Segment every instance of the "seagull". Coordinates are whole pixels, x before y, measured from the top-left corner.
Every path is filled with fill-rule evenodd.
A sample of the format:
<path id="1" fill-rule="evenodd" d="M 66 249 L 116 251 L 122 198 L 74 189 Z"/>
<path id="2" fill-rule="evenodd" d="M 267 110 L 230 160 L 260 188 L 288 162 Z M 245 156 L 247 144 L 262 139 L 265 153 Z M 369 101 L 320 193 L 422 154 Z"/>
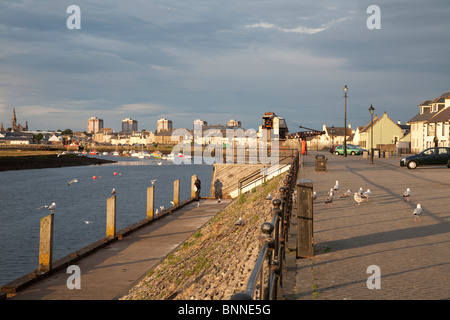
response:
<path id="1" fill-rule="evenodd" d="M 421 222 L 421 216 L 423 215 L 423 211 L 421 205 L 422 204 L 417 204 L 417 207 L 413 210 L 414 220 L 417 224 L 417 221 Z"/>
<path id="2" fill-rule="evenodd" d="M 358 192 L 355 192 L 354 195 L 354 200 L 358 203 L 358 207 L 359 206 L 361 202 L 368 201 L 368 198 L 362 195 Z"/>
<path id="3" fill-rule="evenodd" d="M 331 194 L 328 194 L 328 196 L 326 200 L 325 199 L 325 203 L 329 204 L 333 202 L 333 197 L 335 197 Z"/>
<path id="4" fill-rule="evenodd" d="M 116 194 L 116 190 L 114 187 L 111 192 L 111 195 L 115 195 Z"/>
<path id="5" fill-rule="evenodd" d="M 363 195 L 364 196 L 368 198 L 372 195 L 370 189 L 366 189 L 368 190 L 364 192 Z"/>
<path id="6" fill-rule="evenodd" d="M 92 221 L 83 220 L 85 224 L 90 224 L 91 222 Z"/>
<path id="7" fill-rule="evenodd" d="M 71 180 L 68 182 L 69 187 L 72 183 L 74 183 L 79 182 L 77 181 L 79 180 L 75 178 Z"/>
<path id="8" fill-rule="evenodd" d="M 407 198 L 406 199 L 406 201 L 410 201 L 410 198 L 412 194 L 412 192 L 410 188 L 406 188 L 408 189 L 403 193 L 403 197 Z"/>
<path id="9" fill-rule="evenodd" d="M 160 161 L 161 162 L 157 162 L 158 165 L 162 165 L 162 162 Z"/>
<path id="10" fill-rule="evenodd" d="M 160 206 L 161 212 L 163 211 L 165 207 L 164 206 Z"/>
<path id="11" fill-rule="evenodd" d="M 174 202 L 172 201 L 169 202 L 173 205 L 171 206 L 174 206 Z"/>
<path id="12" fill-rule="evenodd" d="M 266 200 L 272 200 L 272 196 L 270 192 L 266 198 Z"/>
<path id="13" fill-rule="evenodd" d="M 218 203 L 221 203 L 221 199 L 219 197 L 218 199 Z"/>
<path id="14" fill-rule="evenodd" d="M 351 196 L 352 192 L 349 188 L 348 190 L 341 195 L 341 198 L 349 198 Z"/>
<path id="15" fill-rule="evenodd" d="M 197 205 L 197 207 L 200 207 L 200 202 L 198 202 Z"/>
<path id="16" fill-rule="evenodd" d="M 243 225 L 243 221 L 241 217 L 239 217 L 239 218 L 235 223 L 235 225 Z"/>
<path id="17" fill-rule="evenodd" d="M 330 188 L 330 191 L 328 192 L 328 196 L 334 196 L 335 193 L 333 188 Z"/>
<path id="18" fill-rule="evenodd" d="M 363 188 L 361 187 L 360 186 L 358 193 L 361 197 L 362 196 L 364 192 Z"/>
<path id="19" fill-rule="evenodd" d="M 158 179 L 154 179 L 152 180 L 151 181 L 152 185 L 154 185 L 154 184 L 157 180 Z"/>
<path id="20" fill-rule="evenodd" d="M 157 209 L 156 208 L 155 215 L 158 215 L 159 214 L 159 210 Z"/>
<path id="21" fill-rule="evenodd" d="M 313 193 L 313 200 L 316 200 L 317 198 L 317 193 L 315 190 Z"/>
<path id="22" fill-rule="evenodd" d="M 35 209 L 39 210 L 44 208 L 48 208 L 48 210 L 52 212 L 53 214 L 56 208 L 56 205 L 54 201 L 51 205 L 44 205 Z"/>
<path id="23" fill-rule="evenodd" d="M 336 183 L 334 187 L 333 186 L 334 192 L 335 190 L 337 193 L 340 188 L 339 182 L 337 180 Z"/>

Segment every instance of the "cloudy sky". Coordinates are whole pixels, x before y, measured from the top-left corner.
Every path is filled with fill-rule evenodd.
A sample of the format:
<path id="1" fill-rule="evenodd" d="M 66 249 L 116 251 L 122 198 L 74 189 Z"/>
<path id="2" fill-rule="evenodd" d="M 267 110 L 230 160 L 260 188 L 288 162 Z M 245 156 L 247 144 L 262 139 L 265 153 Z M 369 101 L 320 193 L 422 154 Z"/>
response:
<path id="1" fill-rule="evenodd" d="M 0 119 L 6 128 L 11 126 L 12 108 L 16 109 L 19 124 L 28 121 L 31 130 L 50 130 L 61 129 L 86 130 L 88 117 L 95 116 L 104 120 L 104 126 L 120 132 L 122 119 L 129 117 L 138 120 L 140 129 L 155 130 L 158 118 L 170 118 L 176 128 L 192 128 L 192 121 L 199 118 L 211 124 L 224 124 L 230 119 L 241 120 L 243 127 L 258 129 L 264 112 L 271 111 L 286 119 L 290 132 L 300 131 L 299 126 L 321 129 L 322 124 L 344 126 L 344 108 L 343 87 L 348 84 L 347 121 L 353 127 L 364 125 L 371 119 L 368 109 L 372 103 L 378 115 L 386 112 L 395 121 L 408 121 L 418 112 L 417 105 L 424 100 L 436 98 L 450 89 L 450 4 L 448 0 L 378 0 L 372 1 L 300 0 L 69 0 L 0 0 Z M 81 8 L 81 29 L 68 29 L 66 23 L 71 14 L 66 11 L 71 4 Z M 373 21 L 367 10 L 371 4 L 380 7 L 380 29 L 368 29 L 367 20 Z"/>

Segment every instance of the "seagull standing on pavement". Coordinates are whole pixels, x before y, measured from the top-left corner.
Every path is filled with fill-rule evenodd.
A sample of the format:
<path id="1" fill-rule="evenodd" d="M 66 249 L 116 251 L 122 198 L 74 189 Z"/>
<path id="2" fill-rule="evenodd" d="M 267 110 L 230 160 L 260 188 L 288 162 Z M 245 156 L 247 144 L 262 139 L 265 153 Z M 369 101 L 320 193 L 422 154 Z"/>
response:
<path id="1" fill-rule="evenodd" d="M 339 192 L 338 191 L 340 188 L 339 182 L 337 180 L 336 183 L 334 187 L 333 188 L 335 192 Z"/>
<path id="2" fill-rule="evenodd" d="M 341 195 L 341 198 L 347 198 L 347 199 L 352 195 L 352 191 L 349 189 Z"/>
<path id="3" fill-rule="evenodd" d="M 421 205 L 422 204 L 417 204 L 417 207 L 413 210 L 414 220 L 416 223 L 421 221 L 421 216 L 423 215 L 423 211 Z"/>
<path id="4" fill-rule="evenodd" d="M 313 193 L 313 200 L 316 200 L 317 198 L 317 194 L 315 190 Z"/>
<path id="5" fill-rule="evenodd" d="M 354 200 L 358 203 L 358 207 L 359 206 L 361 202 L 368 201 L 368 198 L 362 195 L 358 192 L 355 192 L 354 195 Z"/>
<path id="6" fill-rule="evenodd" d="M 241 217 L 236 221 L 235 225 L 242 225 L 243 223 L 243 221 Z"/>
<path id="7" fill-rule="evenodd" d="M 412 196 L 412 192 L 410 188 L 406 188 L 408 189 L 403 193 L 403 197 L 407 200 L 405 201 L 410 201 L 410 197 Z"/>
<path id="8" fill-rule="evenodd" d="M 333 200 L 334 195 L 330 193 L 329 192 L 327 199 L 326 197 L 325 203 L 329 205 L 330 204 L 334 201 Z"/>

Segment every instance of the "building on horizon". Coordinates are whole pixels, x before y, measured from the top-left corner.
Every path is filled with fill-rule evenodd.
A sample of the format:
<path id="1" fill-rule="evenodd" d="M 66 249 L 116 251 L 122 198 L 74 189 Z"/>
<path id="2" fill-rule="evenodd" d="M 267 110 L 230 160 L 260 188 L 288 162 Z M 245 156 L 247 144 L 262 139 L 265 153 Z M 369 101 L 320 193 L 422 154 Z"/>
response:
<path id="1" fill-rule="evenodd" d="M 132 134 L 133 132 L 138 131 L 138 124 L 137 120 L 134 120 L 130 118 L 125 118 L 127 119 L 122 120 L 122 133 L 128 134 Z"/>
<path id="2" fill-rule="evenodd" d="M 104 128 L 104 124 L 103 119 L 99 119 L 96 117 L 92 117 L 88 119 L 87 124 L 87 132 L 90 133 L 97 133 L 102 129 Z"/>
<path id="3" fill-rule="evenodd" d="M 18 132 L 27 131 L 29 130 L 28 126 L 28 122 L 26 120 L 25 127 L 24 127 L 20 124 L 18 124 L 16 116 L 15 108 L 13 108 L 13 114 L 11 122 L 11 128 L 7 128 L 12 132 Z M 1 122 L 0 125 L 0 132 L 4 132 L 8 131 L 3 127 L 3 122 Z"/>
<path id="4" fill-rule="evenodd" d="M 157 133 L 167 131 L 171 132 L 172 130 L 172 121 L 164 118 L 162 118 L 157 121 Z"/>

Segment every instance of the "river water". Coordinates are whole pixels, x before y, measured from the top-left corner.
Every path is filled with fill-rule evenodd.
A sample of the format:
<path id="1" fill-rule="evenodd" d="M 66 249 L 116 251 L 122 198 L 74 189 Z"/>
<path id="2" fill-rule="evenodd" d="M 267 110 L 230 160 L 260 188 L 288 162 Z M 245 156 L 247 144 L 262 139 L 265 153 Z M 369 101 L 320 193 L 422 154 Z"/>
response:
<path id="1" fill-rule="evenodd" d="M 95 166 L 83 166 L 59 168 L 10 171 L 0 172 L 0 286 L 20 277 L 38 268 L 40 219 L 50 213 L 47 209 L 35 209 L 41 206 L 56 203 L 54 223 L 53 260 L 55 261 L 104 237 L 106 233 L 106 200 L 110 197 L 112 188 L 116 188 L 116 229 L 120 230 L 146 218 L 146 190 L 151 184 L 151 180 L 155 179 L 155 210 L 161 206 L 170 207 L 173 196 L 173 182 L 180 178 L 180 202 L 190 197 L 191 176 L 196 174 L 202 182 L 201 196 L 209 196 L 213 167 L 205 164 L 175 164 L 169 160 L 164 160 L 162 165 L 157 164 L 160 160 L 150 159 L 142 160 L 135 158 L 121 158 L 109 156 L 100 156 L 105 159 L 120 160 L 118 163 Z M 74 178 L 78 179 L 77 183 L 67 184 Z"/>

